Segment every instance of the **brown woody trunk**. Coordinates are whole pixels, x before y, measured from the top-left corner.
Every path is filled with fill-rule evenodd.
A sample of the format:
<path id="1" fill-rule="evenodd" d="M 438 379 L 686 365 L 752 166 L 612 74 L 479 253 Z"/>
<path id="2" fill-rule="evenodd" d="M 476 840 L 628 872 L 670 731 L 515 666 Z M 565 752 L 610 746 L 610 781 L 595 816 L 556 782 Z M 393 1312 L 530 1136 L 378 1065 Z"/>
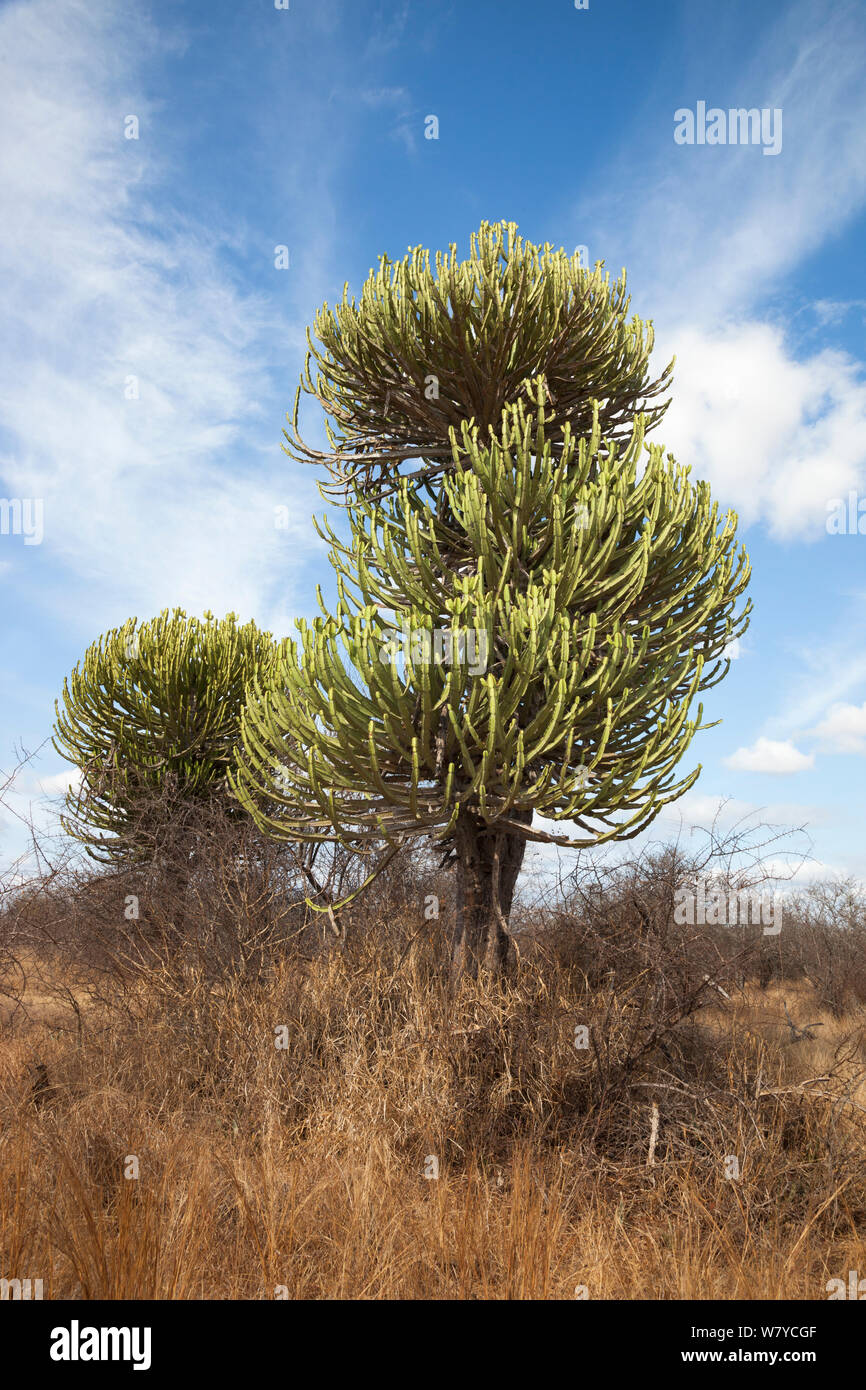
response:
<path id="1" fill-rule="evenodd" d="M 158 866 L 154 884 L 158 897 L 155 937 L 155 944 L 164 958 L 174 957 L 182 950 L 187 938 L 187 905 L 194 861 L 194 836 L 183 827 L 172 833 L 170 848 L 157 861 Z"/>
<path id="2" fill-rule="evenodd" d="M 461 811 L 456 826 L 457 879 L 456 888 L 456 923 L 451 956 L 452 980 L 456 981 L 464 972 L 476 978 L 483 973 L 498 975 L 507 963 L 511 939 L 508 933 L 508 924 L 515 887 L 525 852 L 526 838 L 518 832 L 489 828 L 470 811 Z M 512 814 L 511 819 L 529 825 L 533 817 L 531 812 Z"/>

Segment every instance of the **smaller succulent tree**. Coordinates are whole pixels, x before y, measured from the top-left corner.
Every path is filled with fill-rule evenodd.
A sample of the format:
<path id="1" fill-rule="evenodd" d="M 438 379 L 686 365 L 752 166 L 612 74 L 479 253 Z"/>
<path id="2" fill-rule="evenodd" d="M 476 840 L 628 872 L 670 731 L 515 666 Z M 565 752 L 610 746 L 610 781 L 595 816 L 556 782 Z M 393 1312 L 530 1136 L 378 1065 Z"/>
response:
<path id="1" fill-rule="evenodd" d="M 219 621 L 208 611 L 202 621 L 177 608 L 141 624 L 134 618 L 98 639 L 64 682 L 62 705 L 57 701 L 54 747 L 81 770 L 80 786 L 69 791 L 64 828 L 85 845 L 88 855 L 100 862 L 123 866 L 154 858 L 156 844 L 171 843 L 176 852 L 184 838 L 183 822 L 198 803 L 221 798 L 229 818 L 243 814 L 228 790 L 227 776 L 240 729 L 240 715 L 251 681 L 269 675 L 277 652 L 271 636 L 251 622 L 241 627 L 233 613 Z"/>

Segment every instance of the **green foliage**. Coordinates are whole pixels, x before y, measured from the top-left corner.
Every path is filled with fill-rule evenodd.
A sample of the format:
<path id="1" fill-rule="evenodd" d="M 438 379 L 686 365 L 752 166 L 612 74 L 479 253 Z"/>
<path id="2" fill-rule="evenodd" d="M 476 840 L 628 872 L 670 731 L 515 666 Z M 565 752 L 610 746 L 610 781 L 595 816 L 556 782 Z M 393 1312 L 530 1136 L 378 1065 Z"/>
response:
<path id="1" fill-rule="evenodd" d="M 485 443 L 490 429 L 498 432 L 503 408 L 518 401 L 535 402 L 534 380 L 543 380 L 547 439 L 554 458 L 562 451 L 567 426 L 575 438 L 590 432 L 596 408 L 602 433 L 608 440 L 629 438 L 635 413 L 644 411 L 647 431 L 660 420 L 668 404 L 647 405 L 668 387 L 673 363 L 653 382 L 648 365 L 653 345 L 653 327 L 628 313 L 625 270 L 613 285 L 599 261 L 591 272 L 574 256 L 522 240 L 514 223 L 483 224 L 472 237 L 470 258 L 459 262 L 454 244 L 430 266 L 430 253 L 418 246 L 397 264 L 382 256 L 378 271 L 371 271 L 357 303 L 345 286 L 342 302 L 333 310 L 325 303 L 314 321 L 315 344 L 308 330 L 309 353 L 286 437 L 290 457 L 327 466 L 331 481 L 325 488 L 334 498 L 358 486 L 370 491 L 389 487 L 401 462 L 418 458 L 428 479 L 453 465 L 452 428 L 461 442 L 463 423 L 475 423 Z M 297 430 L 301 389 L 317 400 L 334 425 L 327 430 L 332 452 L 321 452 L 305 445 Z"/>
<path id="2" fill-rule="evenodd" d="M 219 621 L 207 612 L 202 622 L 178 608 L 139 625 L 136 618 L 109 632 L 92 645 L 63 685 L 62 707 L 56 702 L 55 748 L 82 770 L 81 787 L 68 795 L 64 827 L 85 844 L 91 856 L 107 863 L 136 856 L 135 840 L 149 814 L 164 815 L 167 802 L 193 803 L 227 793 L 226 775 L 239 734 L 241 708 L 252 679 L 271 670 L 276 650 L 269 633 L 261 633 L 252 622 L 240 627 L 234 613 Z"/>
<path id="3" fill-rule="evenodd" d="M 724 647 L 745 629 L 749 607 L 734 613 L 749 576 L 748 557 L 736 545 L 736 516 L 729 512 L 721 525 L 706 482 L 691 483 L 688 469 L 644 442 L 645 420 L 639 416 L 625 444 L 602 439 L 598 407 L 588 436 L 578 438 L 554 417 L 551 443 L 544 382 L 537 380 L 534 399 L 505 406 L 497 436 L 466 424 L 452 437 L 454 470 L 442 476 L 435 507 L 426 480 L 402 478 L 384 498 L 358 494 L 348 510 L 352 541 L 346 546 L 326 527 L 340 592 L 336 614 L 298 623 L 299 641 L 284 644 L 274 679 L 256 682 L 242 720 L 243 755 L 231 780 L 241 801 L 269 834 L 287 838 L 398 841 L 419 833 L 449 839 L 462 806 L 495 827 L 579 847 L 639 833 L 668 801 L 690 788 L 700 769 L 676 782 L 675 768 L 702 722 L 702 707 L 688 717 L 693 698 L 727 673 Z M 554 820 L 573 819 L 583 834 L 571 840 L 527 827 L 534 811 Z M 479 634 L 475 653 L 467 640 L 437 661 L 432 634 L 441 629 Z M 429 661 L 421 639 L 398 656 L 403 631 L 428 634 Z"/>

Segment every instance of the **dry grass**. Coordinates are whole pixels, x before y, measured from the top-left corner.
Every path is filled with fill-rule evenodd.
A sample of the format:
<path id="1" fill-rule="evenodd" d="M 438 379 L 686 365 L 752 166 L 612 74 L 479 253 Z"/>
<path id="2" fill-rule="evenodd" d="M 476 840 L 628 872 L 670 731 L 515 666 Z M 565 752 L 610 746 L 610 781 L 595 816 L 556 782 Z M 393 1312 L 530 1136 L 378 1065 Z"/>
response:
<path id="1" fill-rule="evenodd" d="M 826 1280 L 866 1266 L 866 1037 L 863 1006 L 829 1012 L 802 980 L 727 989 L 729 999 L 701 983 L 705 962 L 693 939 L 640 950 L 609 971 L 600 944 L 598 979 L 586 965 L 587 942 L 549 922 L 527 938 L 514 976 L 486 993 L 468 982 L 457 999 L 448 997 L 438 923 L 425 923 L 418 892 L 407 903 L 382 895 L 341 946 L 284 945 L 262 969 L 213 975 L 200 960 L 176 959 L 133 977 L 94 969 L 91 955 L 24 944 L 15 949 L 20 1009 L 7 1004 L 0 1053 L 0 1274 L 43 1279 L 46 1298 L 96 1298 L 507 1299 L 612 1298 L 824 1298 Z M 794 1021 L 822 1024 L 813 1037 L 794 1039 L 782 1002 Z M 648 1160 L 653 1102 L 660 1116 L 653 1165 Z M 587 1026 L 591 1046 L 575 1048 L 575 1026 Z M 123 1176 L 130 1155 L 138 1159 L 139 1177 Z M 725 1176 L 733 1156 L 740 1177 Z M 288 1046 L 275 1046 L 282 1025 Z"/>

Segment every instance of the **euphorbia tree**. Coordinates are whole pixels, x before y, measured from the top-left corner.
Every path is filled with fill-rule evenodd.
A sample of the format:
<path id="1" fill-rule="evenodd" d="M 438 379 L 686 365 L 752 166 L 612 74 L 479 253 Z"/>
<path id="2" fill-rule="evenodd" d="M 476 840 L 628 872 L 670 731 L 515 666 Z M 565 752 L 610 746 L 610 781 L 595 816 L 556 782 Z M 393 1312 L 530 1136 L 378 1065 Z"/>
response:
<path id="1" fill-rule="evenodd" d="M 734 612 L 750 571 L 730 512 L 721 524 L 707 484 L 690 482 L 689 470 L 644 441 L 646 418 L 638 414 L 622 444 L 602 434 L 599 402 L 580 437 L 549 402 L 549 377 L 515 385 L 517 398 L 501 407 L 496 430 L 466 421 L 451 431 L 451 467 L 411 478 L 391 476 L 390 487 L 352 486 L 348 506 L 351 540 L 345 545 L 329 530 L 340 595 L 336 613 L 299 626 L 299 640 L 284 643 L 273 679 L 256 682 L 242 720 L 243 751 L 232 785 L 261 827 L 273 836 L 356 844 L 366 838 L 402 845 L 412 836 L 430 836 L 454 850 L 458 875 L 454 967 L 501 966 L 506 956 L 508 914 L 527 839 L 581 847 L 639 834 L 665 804 L 694 784 L 699 768 L 676 781 L 676 766 L 702 722 L 702 707 L 690 714 L 693 698 L 725 675 L 724 647 L 745 628 L 748 608 Z M 532 821 L 534 816 L 573 823 L 577 833 L 559 835 Z M 514 330 L 506 315 L 498 323 L 504 341 Z"/>
<path id="2" fill-rule="evenodd" d="M 240 713 L 252 678 L 269 674 L 276 654 L 273 639 L 250 622 L 241 627 L 233 613 L 220 620 L 206 612 L 203 622 L 178 608 L 139 625 L 136 618 L 107 633 L 91 646 L 64 684 L 62 704 L 56 703 L 55 747 L 81 770 L 80 786 L 68 792 L 65 828 L 85 844 L 88 854 L 101 862 L 128 863 L 152 855 L 154 839 L 183 838 L 182 825 L 169 814 L 174 807 L 185 816 L 199 802 L 223 798 L 227 816 L 238 816 L 240 809 L 229 793 L 226 776 L 240 732 Z"/>

